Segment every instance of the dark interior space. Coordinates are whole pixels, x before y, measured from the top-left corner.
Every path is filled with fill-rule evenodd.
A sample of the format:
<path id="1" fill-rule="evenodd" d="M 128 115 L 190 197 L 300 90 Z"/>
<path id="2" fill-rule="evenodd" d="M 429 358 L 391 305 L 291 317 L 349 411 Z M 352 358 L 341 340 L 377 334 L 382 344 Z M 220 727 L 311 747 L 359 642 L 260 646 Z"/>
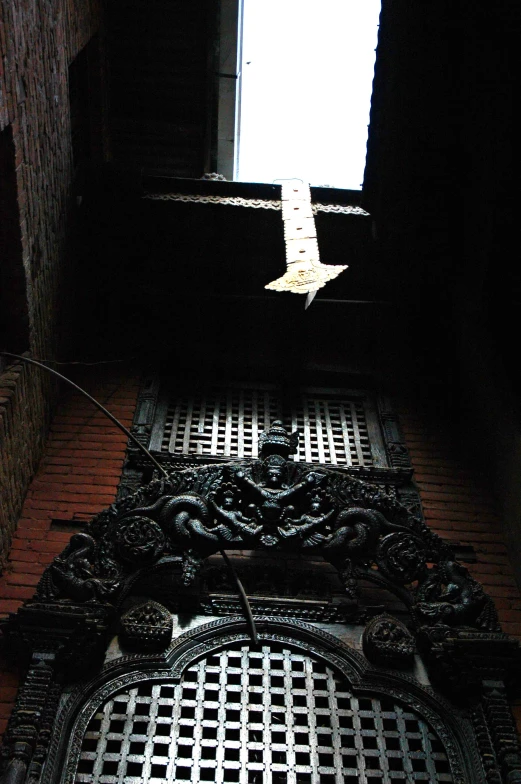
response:
<path id="1" fill-rule="evenodd" d="M 351 203 L 360 199 L 371 217 L 318 214 L 317 227 L 322 257 L 329 263 L 349 263 L 349 269 L 322 291 L 306 313 L 300 298 L 264 291 L 264 285 L 284 267 L 281 213 L 236 207 L 151 201 L 141 198 L 148 192 L 227 193 L 265 198 L 270 186 L 200 182 L 207 160 L 212 83 L 206 63 L 215 53 L 214 12 L 208 3 L 132 4 L 123 16 L 109 3 L 107 20 L 113 164 L 92 172 L 90 191 L 85 192 L 77 251 L 77 353 L 170 356 L 181 366 L 249 367 L 252 358 L 285 373 L 289 361 L 293 373 L 306 367 L 373 370 L 389 378 L 397 364 L 412 378 L 429 377 L 457 400 L 461 383 L 457 369 L 475 330 L 488 332 L 501 371 L 513 386 L 518 378 L 508 348 L 515 326 L 519 276 L 513 257 L 519 161 L 511 118 L 518 87 L 517 10 L 507 1 L 491 6 L 461 2 L 431 6 L 383 2 L 363 193 L 350 195 Z M 328 199 L 327 189 L 318 189 L 313 198 Z"/>
<path id="2" fill-rule="evenodd" d="M 0 214 L 3 218 L 0 222 L 0 254 L 2 258 L 0 269 L 0 332 L 6 347 L 10 347 L 12 351 L 21 352 L 27 350 L 29 326 L 26 296 L 26 284 L 23 265 L 23 255 L 20 231 L 20 220 L 17 199 L 17 190 L 15 172 L 15 150 L 12 135 L 12 130 L 9 125 L 0 135 Z"/>
<path id="3" fill-rule="evenodd" d="M 288 366 L 345 371 L 361 365 L 368 369 L 372 366 L 378 328 L 390 309 L 382 277 L 375 274 L 378 264 L 370 237 L 370 218 L 357 215 L 318 214 L 316 222 L 322 256 L 330 263 L 349 261 L 349 270 L 322 290 L 309 311 L 304 311 L 304 298 L 264 291 L 265 284 L 282 273 L 285 263 L 283 229 L 280 210 L 148 200 L 135 190 L 118 188 L 105 191 L 107 202 L 96 197 L 84 205 L 83 280 L 78 288 L 84 298 L 77 328 L 96 354 L 114 337 L 114 351 L 126 344 L 128 351 L 176 358 L 182 367 L 200 367 L 202 363 L 238 369 L 265 365 L 277 372 L 287 372 Z M 94 310 L 100 334 L 84 328 Z M 220 183 L 205 183 L 206 192 L 218 192 Z M 245 192 L 241 183 L 232 183 L 235 194 Z M 262 192 L 268 186 L 249 186 L 251 192 Z M 173 179 L 169 188 L 178 190 L 179 184 Z M 93 276 L 93 264 L 100 266 Z M 170 185 L 164 179 L 157 185 Z M 152 178 L 146 184 L 154 187 Z"/>
<path id="4" fill-rule="evenodd" d="M 152 174 L 185 177 L 200 177 L 208 165 L 211 133 L 211 118 L 208 113 L 211 106 L 212 62 L 218 5 L 208 0 L 191 3 L 160 0 L 145 4 L 139 0 L 127 2 L 123 14 L 118 3 L 107 2 L 107 35 L 110 76 L 111 128 L 114 162 L 126 171 L 138 173 L 144 170 Z"/>

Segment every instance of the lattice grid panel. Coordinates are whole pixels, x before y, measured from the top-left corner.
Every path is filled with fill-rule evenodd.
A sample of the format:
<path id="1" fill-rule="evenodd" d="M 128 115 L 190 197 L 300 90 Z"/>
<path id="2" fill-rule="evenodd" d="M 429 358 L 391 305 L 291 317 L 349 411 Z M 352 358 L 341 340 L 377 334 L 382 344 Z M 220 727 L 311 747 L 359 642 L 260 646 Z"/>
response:
<path id="1" fill-rule="evenodd" d="M 258 433 L 268 428 L 273 421 L 281 417 L 281 405 L 276 389 L 237 389 L 215 390 L 211 393 L 171 399 L 168 406 L 161 444 L 161 450 L 175 453 L 222 456 L 227 457 L 258 457 Z M 301 434 L 299 449 L 294 459 L 298 461 L 339 465 L 370 466 L 373 462 L 366 411 L 363 397 L 337 396 L 325 393 L 302 394 L 291 408 L 291 426 Z"/>
<path id="2" fill-rule="evenodd" d="M 365 407 L 362 398 L 343 399 L 324 394 L 320 396 L 303 395 L 298 406 L 292 410 L 292 429 L 297 430 L 301 435 L 298 452 L 294 459 L 312 463 L 341 464 L 345 465 L 366 466 L 373 464 Z"/>
<path id="3" fill-rule="evenodd" d="M 453 782 L 444 748 L 430 727 L 414 712 L 391 699 L 354 695 L 345 680 L 318 660 L 273 644 L 254 651 L 247 646 L 226 650 L 198 662 L 186 671 L 180 684 L 146 682 L 112 697 L 90 721 L 83 742 L 75 780 L 76 784 L 157 784 L 161 782 L 281 784 L 327 783 L 342 784 L 390 784 L 418 782 Z"/>
<path id="4" fill-rule="evenodd" d="M 174 453 L 243 457 L 258 457 L 258 434 L 269 427 L 271 422 L 280 416 L 278 401 L 269 389 L 222 389 L 190 397 L 174 399 L 169 404 L 162 442 L 162 450 Z"/>

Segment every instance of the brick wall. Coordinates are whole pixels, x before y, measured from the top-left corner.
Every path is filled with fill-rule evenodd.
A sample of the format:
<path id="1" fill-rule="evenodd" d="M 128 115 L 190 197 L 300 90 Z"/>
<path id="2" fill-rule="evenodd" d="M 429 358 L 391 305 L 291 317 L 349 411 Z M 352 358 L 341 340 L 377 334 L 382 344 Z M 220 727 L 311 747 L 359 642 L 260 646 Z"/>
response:
<path id="1" fill-rule="evenodd" d="M 29 328 L 28 345 L 35 357 L 55 356 L 57 340 L 57 318 L 61 286 L 65 273 L 67 228 L 71 202 L 71 186 L 73 178 L 68 99 L 68 65 L 100 25 L 100 3 L 95 0 L 52 0 L 44 4 L 23 0 L 0 0 L 0 132 L 10 126 L 12 138 L 21 245 L 19 256 L 15 261 L 19 268 L 8 271 L 8 282 L 15 277 L 25 279 L 26 313 Z M 35 370 L 12 371 L 0 379 L 0 417 L 3 421 L 4 437 L 0 444 L 0 463 L 16 476 L 16 482 L 8 482 L 0 474 L 0 494 L 2 509 L 0 546 L 4 547 L 1 558 L 10 540 L 26 489 L 39 459 L 54 397 L 52 384 Z M 11 349 L 0 341 L 1 348 Z"/>
<path id="2" fill-rule="evenodd" d="M 494 600 L 503 631 L 521 640 L 521 592 L 516 582 L 495 499 L 487 488 L 491 477 L 478 476 L 462 456 L 462 451 L 457 442 L 457 429 L 431 409 L 423 408 L 416 402 L 401 402 L 399 414 L 422 502 L 427 525 L 450 542 L 473 546 L 476 556 L 476 563 L 466 564 L 468 570 Z M 521 735 L 521 700 L 517 699 L 513 705 L 513 712 Z"/>
<path id="3" fill-rule="evenodd" d="M 25 495 L 28 478 L 32 476 L 37 466 L 38 456 L 43 446 L 44 438 L 41 423 L 46 419 L 43 407 L 43 391 L 41 387 L 41 376 L 30 367 L 19 365 L 11 365 L 9 370 L 0 375 L 0 574 L 4 565 L 12 535 Z"/>
<path id="4" fill-rule="evenodd" d="M 504 631 L 521 639 L 521 593 L 516 583 L 504 538 L 495 500 L 487 487 L 486 478 L 479 478 L 465 463 L 448 424 L 435 417 L 431 411 L 422 410 L 417 405 L 402 407 L 400 417 L 421 497 L 427 524 L 445 539 L 460 544 L 473 546 L 478 562 L 466 565 L 472 575 L 480 582 L 495 601 Z"/>
<path id="5" fill-rule="evenodd" d="M 16 611 L 23 601 L 33 596 L 35 588 L 44 569 L 64 548 L 74 530 L 69 523 L 74 520 L 80 526 L 114 501 L 122 469 L 127 439 L 107 418 L 78 393 L 67 392 L 61 401 L 53 419 L 43 458 L 26 498 L 16 532 L 13 538 L 9 561 L 0 582 L 0 618 Z M 110 410 L 125 426 L 130 427 L 135 409 L 138 381 L 136 377 L 117 376 L 111 371 L 83 373 L 78 383 Z M 17 674 L 5 666 L 0 671 L 0 732 L 3 733 L 14 699 L 17 682 Z"/>

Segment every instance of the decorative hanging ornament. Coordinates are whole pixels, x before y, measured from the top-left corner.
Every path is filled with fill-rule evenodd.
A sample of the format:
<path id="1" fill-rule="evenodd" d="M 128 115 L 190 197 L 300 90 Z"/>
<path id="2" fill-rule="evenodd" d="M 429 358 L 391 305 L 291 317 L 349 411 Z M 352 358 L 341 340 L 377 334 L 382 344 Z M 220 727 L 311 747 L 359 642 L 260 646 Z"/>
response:
<path id="1" fill-rule="evenodd" d="M 286 249 L 286 259 L 287 271 L 283 276 L 266 285 L 266 289 L 276 290 L 308 295 L 305 307 L 307 308 L 319 289 L 346 269 L 348 265 L 325 265 L 320 262 L 319 252 L 309 184 L 298 184 L 294 181 L 282 185 L 282 217 L 284 224 L 284 233 Z"/>

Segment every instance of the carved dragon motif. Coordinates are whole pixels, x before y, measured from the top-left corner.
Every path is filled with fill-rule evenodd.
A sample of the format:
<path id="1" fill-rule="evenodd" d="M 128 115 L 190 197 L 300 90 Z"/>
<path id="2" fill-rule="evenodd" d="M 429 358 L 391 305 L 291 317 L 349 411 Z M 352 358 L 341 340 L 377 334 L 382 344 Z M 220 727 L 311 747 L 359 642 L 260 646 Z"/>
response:
<path id="1" fill-rule="evenodd" d="M 438 564 L 428 571 L 417 589 L 414 612 L 419 624 L 427 626 L 437 624 L 452 626 L 468 626 L 493 631 L 498 631 L 498 618 L 493 602 L 484 592 L 482 586 L 470 576 L 467 569 L 455 561 L 447 560 Z"/>
<path id="2" fill-rule="evenodd" d="M 36 592 L 36 598 L 40 600 L 51 600 L 59 596 L 64 596 L 79 602 L 91 601 L 95 598 L 106 599 L 116 592 L 120 586 L 118 566 L 114 564 L 113 573 L 111 577 L 100 578 L 99 569 L 95 555 L 97 543 L 93 537 L 85 533 L 77 533 L 72 536 L 69 543 L 61 555 L 57 557 L 44 573 Z"/>
<path id="3" fill-rule="evenodd" d="M 194 579 L 204 559 L 221 549 L 260 548 L 286 552 L 311 552 L 321 555 L 339 570 L 348 595 L 355 600 L 359 577 L 382 583 L 407 603 L 418 626 L 441 624 L 490 629 L 498 626 L 492 603 L 465 569 L 455 562 L 450 549 L 405 507 L 373 485 L 324 468 L 314 469 L 294 463 L 287 458 L 295 446 L 295 434 L 289 437 L 279 421 L 261 437 L 261 459 L 172 472 L 167 479 L 156 480 L 94 518 L 86 533 L 75 535 L 61 556 L 48 568 L 38 588 L 38 599 L 114 602 L 140 569 L 148 568 L 166 556 L 176 556 L 183 560 L 183 580 L 186 585 Z"/>

